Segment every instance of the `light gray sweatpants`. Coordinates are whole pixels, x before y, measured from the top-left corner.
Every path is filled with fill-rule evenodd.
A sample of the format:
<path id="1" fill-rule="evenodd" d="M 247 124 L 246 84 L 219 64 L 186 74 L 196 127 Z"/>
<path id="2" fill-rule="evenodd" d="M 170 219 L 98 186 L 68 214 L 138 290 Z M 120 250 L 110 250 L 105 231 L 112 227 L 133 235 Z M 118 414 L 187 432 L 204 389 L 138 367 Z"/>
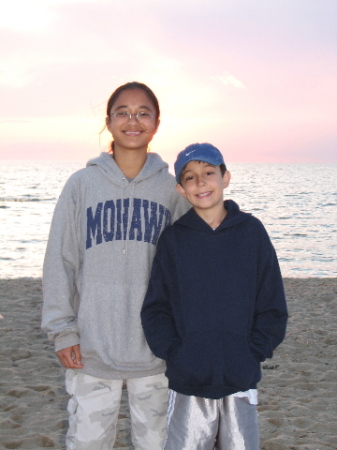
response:
<path id="1" fill-rule="evenodd" d="M 259 442 L 258 421 L 256 405 L 257 401 L 257 393 L 253 392 L 256 401 L 251 399 L 250 391 L 235 394 L 219 399 L 212 399 L 183 395 L 170 390 L 169 395 L 167 436 L 162 450 L 211 450 L 215 449 L 220 450 L 259 450 Z"/>
<path id="2" fill-rule="evenodd" d="M 66 439 L 67 450 L 112 450 L 116 434 L 116 428 L 122 392 L 123 380 L 108 380 L 100 379 L 69 369 L 66 372 L 66 388 L 71 397 L 68 404 L 69 420 L 69 427 Z M 166 418 L 168 394 L 168 381 L 164 374 L 126 380 L 131 417 L 132 439 L 135 450 L 161 450 L 166 432 Z"/>

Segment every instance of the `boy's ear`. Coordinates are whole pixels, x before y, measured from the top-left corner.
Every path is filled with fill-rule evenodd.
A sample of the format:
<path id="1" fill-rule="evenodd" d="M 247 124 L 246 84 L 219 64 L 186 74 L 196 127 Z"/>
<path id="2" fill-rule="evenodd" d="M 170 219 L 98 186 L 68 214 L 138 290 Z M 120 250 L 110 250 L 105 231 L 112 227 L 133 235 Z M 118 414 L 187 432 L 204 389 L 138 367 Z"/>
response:
<path id="1" fill-rule="evenodd" d="M 186 194 L 184 189 L 181 184 L 177 183 L 179 184 L 176 184 L 176 189 L 180 195 L 184 197 L 185 198 L 186 198 Z"/>
<path id="2" fill-rule="evenodd" d="M 227 169 L 223 176 L 223 188 L 227 188 L 230 182 L 231 176 L 231 174 Z"/>

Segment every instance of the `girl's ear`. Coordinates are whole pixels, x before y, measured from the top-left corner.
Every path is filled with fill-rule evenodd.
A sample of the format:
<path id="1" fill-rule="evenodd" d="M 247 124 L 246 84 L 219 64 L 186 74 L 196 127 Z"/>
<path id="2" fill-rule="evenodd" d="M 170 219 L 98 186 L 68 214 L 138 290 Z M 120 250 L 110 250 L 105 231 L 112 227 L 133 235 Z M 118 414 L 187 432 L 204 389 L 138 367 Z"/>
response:
<path id="1" fill-rule="evenodd" d="M 106 118 L 106 127 L 111 134 L 112 134 L 111 125 L 111 118 L 112 117 L 108 116 Z"/>
<path id="2" fill-rule="evenodd" d="M 180 184 L 176 184 L 176 190 L 177 190 L 179 194 L 185 198 L 186 198 L 186 194 L 184 189 L 182 185 Z"/>
<path id="3" fill-rule="evenodd" d="M 158 119 L 157 122 L 156 127 L 154 132 L 155 134 L 158 130 L 160 123 L 160 119 Z"/>
<path id="4" fill-rule="evenodd" d="M 231 174 L 227 169 L 223 176 L 223 188 L 227 188 L 230 182 L 231 176 Z"/>

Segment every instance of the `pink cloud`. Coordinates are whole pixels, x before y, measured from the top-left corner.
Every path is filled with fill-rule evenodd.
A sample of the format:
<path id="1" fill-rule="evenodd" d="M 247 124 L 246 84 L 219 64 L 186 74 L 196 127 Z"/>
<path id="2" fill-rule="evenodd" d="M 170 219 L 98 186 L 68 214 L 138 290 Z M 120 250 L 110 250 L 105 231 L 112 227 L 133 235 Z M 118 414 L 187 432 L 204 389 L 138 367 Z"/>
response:
<path id="1" fill-rule="evenodd" d="M 96 118 L 103 123 L 105 103 L 112 90 L 120 84 L 135 79 L 148 83 L 159 96 L 163 112 L 162 130 L 156 142 L 161 151 L 199 140 L 213 140 L 234 150 L 233 156 L 250 159 L 252 146 L 260 159 L 319 158 L 333 160 L 332 149 L 337 146 L 334 124 L 337 116 L 337 95 L 336 76 L 337 68 L 335 23 L 337 18 L 337 3 L 333 0 L 318 4 L 316 0 L 271 2 L 263 0 L 257 3 L 215 0 L 211 9 L 207 0 L 196 0 L 192 8 L 185 3 L 126 0 L 123 2 L 63 2 L 50 7 L 52 20 L 47 28 L 33 31 L 1 30 L 6 44 L 1 49 L 0 94 L 1 98 L 0 115 L 2 123 L 49 117 L 51 121 L 67 118 Z M 29 141 L 31 157 L 52 158 L 52 152 L 43 152 L 42 136 L 36 136 L 35 147 L 18 123 L 17 131 L 6 142 L 12 142 L 5 152 L 19 157 L 23 143 Z M 50 140 L 59 142 L 60 155 L 67 155 L 72 147 L 74 156 L 81 158 L 81 152 L 76 150 L 78 144 L 92 140 L 91 136 L 84 137 L 76 129 L 69 144 L 67 134 L 51 134 Z"/>

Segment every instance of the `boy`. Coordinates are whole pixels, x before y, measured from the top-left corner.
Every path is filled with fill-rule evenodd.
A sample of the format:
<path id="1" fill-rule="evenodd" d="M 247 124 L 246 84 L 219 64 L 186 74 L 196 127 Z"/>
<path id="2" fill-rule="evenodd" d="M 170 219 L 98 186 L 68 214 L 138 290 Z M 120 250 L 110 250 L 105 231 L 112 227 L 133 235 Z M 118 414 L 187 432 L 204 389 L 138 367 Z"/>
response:
<path id="1" fill-rule="evenodd" d="M 259 450 L 257 411 L 257 384 L 261 377 L 260 363 L 267 358 L 271 358 L 274 350 L 284 338 L 287 318 L 287 310 L 282 279 L 275 251 L 261 222 L 251 215 L 240 211 L 238 205 L 232 200 L 223 201 L 223 189 L 229 185 L 230 177 L 220 151 L 210 144 L 191 144 L 178 155 L 175 167 L 177 191 L 192 204 L 193 208 L 163 232 L 159 240 L 149 285 L 141 313 L 145 336 L 153 353 L 166 361 L 170 392 L 168 410 L 168 428 L 164 450 L 212 450 L 216 444 L 219 450 Z"/>

